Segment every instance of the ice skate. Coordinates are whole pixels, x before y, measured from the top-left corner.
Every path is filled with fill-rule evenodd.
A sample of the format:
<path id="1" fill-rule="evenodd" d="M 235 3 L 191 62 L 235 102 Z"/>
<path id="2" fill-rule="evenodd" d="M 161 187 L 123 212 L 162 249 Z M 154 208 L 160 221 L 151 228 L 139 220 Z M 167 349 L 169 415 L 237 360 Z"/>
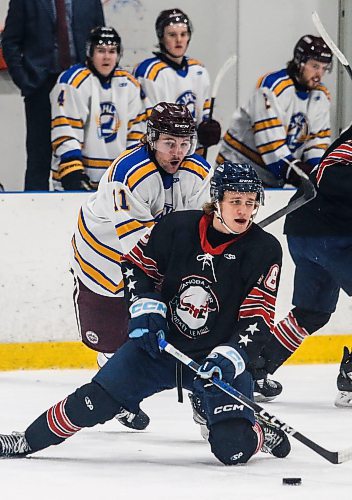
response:
<path id="1" fill-rule="evenodd" d="M 25 437 L 25 433 L 16 432 L 11 433 L 13 434 L 6 435 L 0 434 L 0 458 L 17 458 L 24 457 L 28 454 L 31 453 L 31 449 Z"/>
<path id="2" fill-rule="evenodd" d="M 281 394 L 282 390 L 282 385 L 278 382 L 271 379 L 265 378 L 254 381 L 254 402 L 267 402 L 271 401 Z"/>
<path id="3" fill-rule="evenodd" d="M 201 435 L 203 439 L 208 440 L 209 435 L 209 431 L 207 425 L 205 413 L 202 407 L 201 406 L 201 402 L 199 398 L 195 396 L 191 393 L 188 394 L 191 403 L 193 414 L 193 419 L 196 424 L 200 425 L 200 429 Z"/>
<path id="4" fill-rule="evenodd" d="M 351 353 L 345 345 L 341 362 L 339 374 L 337 378 L 337 383 L 338 393 L 334 403 L 336 407 L 352 408 L 352 349 Z"/>
<path id="5" fill-rule="evenodd" d="M 138 413 L 135 414 L 122 407 L 121 406 L 119 413 L 115 417 L 121 424 L 129 428 L 136 430 L 142 430 L 146 429 L 150 422 L 148 415 L 140 409 Z"/>
<path id="6" fill-rule="evenodd" d="M 270 454 L 278 458 L 284 458 L 289 454 L 291 450 L 291 446 L 288 438 L 285 432 L 278 428 L 273 424 L 266 421 L 257 415 L 256 416 L 256 420 L 260 427 L 263 434 L 263 442 L 261 446 L 260 451 Z"/>

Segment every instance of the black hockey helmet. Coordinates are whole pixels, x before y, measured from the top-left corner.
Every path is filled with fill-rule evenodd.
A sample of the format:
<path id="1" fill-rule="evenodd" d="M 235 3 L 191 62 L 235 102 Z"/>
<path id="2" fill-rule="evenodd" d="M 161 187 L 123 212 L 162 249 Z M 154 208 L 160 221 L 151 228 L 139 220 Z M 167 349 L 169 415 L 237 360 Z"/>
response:
<path id="1" fill-rule="evenodd" d="M 157 36 L 160 42 L 164 35 L 164 30 L 166 26 L 173 25 L 183 24 L 187 26 L 190 39 L 193 31 L 193 27 L 191 22 L 188 16 L 181 10 L 177 8 L 173 8 L 175 9 L 164 10 L 159 14 L 156 20 L 155 24 L 155 28 Z"/>
<path id="2" fill-rule="evenodd" d="M 122 45 L 121 38 L 115 29 L 111 27 L 100 26 L 92 29 L 88 37 L 86 44 L 86 56 L 90 58 L 93 54 L 94 47 L 100 46 L 104 46 L 104 45 L 117 48 L 117 53 L 122 57 Z"/>
<path id="3" fill-rule="evenodd" d="M 332 59 L 333 55 L 330 49 L 324 41 L 323 38 L 311 35 L 303 35 L 298 41 L 295 46 L 294 51 L 294 57 L 293 62 L 298 66 L 303 63 L 307 62 L 310 59 L 314 59 L 320 62 L 328 64 L 330 67 L 332 64 Z"/>
<path id="4" fill-rule="evenodd" d="M 210 182 L 210 191 L 211 197 L 213 202 L 222 201 L 225 191 L 248 192 L 253 192 L 257 193 L 257 200 L 262 206 L 264 203 L 264 191 L 262 183 L 253 167 L 247 163 L 242 164 L 226 161 L 217 167 Z"/>

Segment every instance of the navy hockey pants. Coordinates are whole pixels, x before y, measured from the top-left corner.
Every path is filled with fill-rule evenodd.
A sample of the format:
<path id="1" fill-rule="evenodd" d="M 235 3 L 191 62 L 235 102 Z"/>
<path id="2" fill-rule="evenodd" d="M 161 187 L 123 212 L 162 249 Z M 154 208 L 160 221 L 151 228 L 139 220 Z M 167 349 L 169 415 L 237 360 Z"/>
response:
<path id="1" fill-rule="evenodd" d="M 152 358 L 133 341 L 129 339 L 95 376 L 91 382 L 81 387 L 38 417 L 27 429 L 25 433 L 28 442 L 33 452 L 38 451 L 52 445 L 58 444 L 74 434 L 82 428 L 93 426 L 111 419 L 120 411 L 121 406 L 134 413 L 138 412 L 140 402 L 145 398 L 166 389 L 173 389 L 176 385 L 176 360 L 167 353 L 160 353 L 157 359 Z M 209 441 L 213 452 L 218 459 L 226 464 L 244 463 L 253 455 L 258 443 L 257 435 L 252 427 L 254 420 L 253 412 L 249 410 L 229 396 L 217 390 L 213 392 L 204 391 L 202 405 L 206 410 L 206 414 L 210 429 Z M 246 371 L 235 379 L 234 387 L 251 398 L 253 381 L 250 373 Z M 186 366 L 183 372 L 182 386 L 186 389 L 193 391 L 194 373 Z"/>
<path id="2" fill-rule="evenodd" d="M 152 358 L 147 352 L 137 346 L 132 339 L 119 349 L 109 361 L 95 376 L 93 380 L 103 387 L 110 396 L 134 414 L 138 412 L 140 402 L 149 396 L 167 389 L 172 389 L 176 387 L 176 359 L 164 352 L 159 355 L 157 359 Z M 218 418 L 221 419 L 236 417 L 249 419 L 254 424 L 253 413 L 246 408 L 242 408 L 237 411 L 234 405 L 237 401 L 223 393 L 216 391 L 219 395 L 218 402 L 214 402 L 215 406 L 232 404 L 235 409 Z M 245 372 L 234 380 L 234 387 L 249 397 L 252 397 L 252 379 L 249 372 Z M 194 373 L 187 366 L 183 367 L 182 384 L 183 388 L 193 392 Z M 210 404 L 210 411 L 214 411 Z M 217 414 L 223 413 L 218 410 Z"/>
<path id="3" fill-rule="evenodd" d="M 340 289 L 344 290 L 348 295 L 352 297 L 352 236 L 307 237 L 287 236 L 289 250 L 296 267 L 295 271 L 294 284 L 293 304 L 297 307 L 307 310 L 331 313 L 335 311 Z"/>

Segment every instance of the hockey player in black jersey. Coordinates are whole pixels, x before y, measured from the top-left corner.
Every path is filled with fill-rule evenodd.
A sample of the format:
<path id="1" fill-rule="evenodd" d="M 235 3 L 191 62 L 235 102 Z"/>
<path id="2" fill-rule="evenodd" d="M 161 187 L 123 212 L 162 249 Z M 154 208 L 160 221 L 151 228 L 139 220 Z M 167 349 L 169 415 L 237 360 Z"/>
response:
<path id="1" fill-rule="evenodd" d="M 348 296 L 352 297 L 352 200 L 351 196 L 352 184 L 352 125 L 331 145 L 324 155 L 319 165 L 310 176 L 315 185 L 317 192 L 316 198 L 287 216 L 284 228 L 287 238 L 289 250 L 295 265 L 294 289 L 292 302 L 295 307 L 274 328 L 273 342 L 264 354 L 265 368 L 268 373 L 274 373 L 282 363 L 290 357 L 308 336 L 314 333 L 327 324 L 336 307 L 340 291 L 343 290 Z M 335 402 L 336 407 L 352 407 L 352 352 L 345 346 L 337 381 L 338 393 Z M 301 195 L 299 190 L 294 197 Z"/>
<path id="2" fill-rule="evenodd" d="M 252 222 L 263 198 L 262 184 L 251 166 L 226 162 L 215 171 L 211 184 L 212 202 L 205 205 L 204 211 L 182 211 L 168 215 L 125 256 L 123 270 L 130 314 L 129 339 L 90 381 L 38 417 L 22 434 L 0 435 L 0 456 L 23 456 L 62 442 L 84 427 L 90 427 L 113 418 L 121 405 L 134 413 L 138 412 L 140 402 L 153 394 L 180 386 L 192 392 L 199 401 L 209 432 L 209 441 L 213 454 L 225 465 L 234 465 L 247 462 L 254 453 L 261 450 L 280 458 L 289 455 L 290 446 L 287 436 L 273 425 L 258 419 L 251 410 L 238 403 L 210 383 L 211 377 L 215 374 L 249 397 L 253 397 L 253 373 L 257 369 L 263 347 L 271 340 L 282 254 L 280 245 L 276 239 Z M 182 367 L 182 376 L 176 380 L 175 374 L 177 361 L 173 357 L 159 349 L 158 335 L 163 335 L 178 348 L 197 360 L 201 365 L 196 377 L 188 367 Z"/>

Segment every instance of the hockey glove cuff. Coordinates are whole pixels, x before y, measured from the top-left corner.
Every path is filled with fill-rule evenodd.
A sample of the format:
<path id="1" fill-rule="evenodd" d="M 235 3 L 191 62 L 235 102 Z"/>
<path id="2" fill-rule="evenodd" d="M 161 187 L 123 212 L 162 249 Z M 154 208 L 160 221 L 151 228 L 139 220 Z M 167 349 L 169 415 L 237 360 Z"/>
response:
<path id="1" fill-rule="evenodd" d="M 129 337 L 135 341 L 141 349 L 145 350 L 151 357 L 156 358 L 160 353 L 158 338 L 164 338 L 168 330 L 166 317 L 167 309 L 166 305 L 162 302 L 153 298 L 144 297 L 136 300 L 129 308 L 130 314 L 130 318 L 128 329 L 129 333 Z"/>
<path id="2" fill-rule="evenodd" d="M 233 347 L 226 345 L 220 345 L 212 350 L 198 370 L 197 375 L 202 379 L 210 379 L 215 376 L 231 384 L 236 377 L 245 371 L 246 364 L 241 354 Z"/>

